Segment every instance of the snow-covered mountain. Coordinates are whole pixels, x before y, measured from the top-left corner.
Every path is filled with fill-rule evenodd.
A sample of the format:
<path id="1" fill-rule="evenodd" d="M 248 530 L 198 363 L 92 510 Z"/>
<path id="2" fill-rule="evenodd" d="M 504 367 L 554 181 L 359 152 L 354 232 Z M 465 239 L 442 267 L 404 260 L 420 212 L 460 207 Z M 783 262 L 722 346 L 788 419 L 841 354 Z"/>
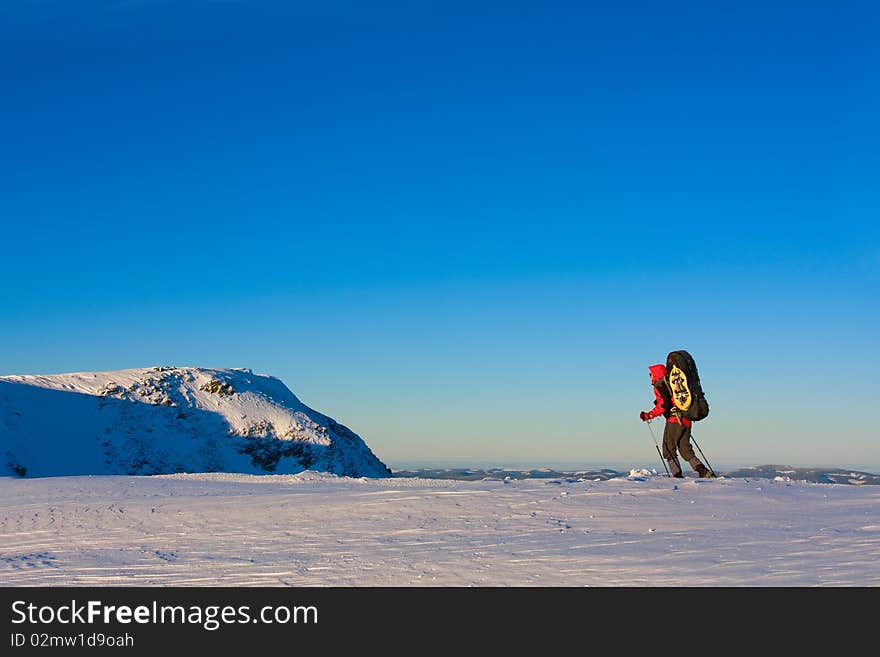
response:
<path id="1" fill-rule="evenodd" d="M 353 431 L 303 404 L 279 379 L 243 369 L 215 369 L 191 367 L 156 367 L 113 371 L 41 375 L 0 376 L 0 475 L 36 476 L 126 474 L 145 475 L 184 472 L 295 473 L 312 470 L 353 477 L 390 477 L 391 472 Z"/>

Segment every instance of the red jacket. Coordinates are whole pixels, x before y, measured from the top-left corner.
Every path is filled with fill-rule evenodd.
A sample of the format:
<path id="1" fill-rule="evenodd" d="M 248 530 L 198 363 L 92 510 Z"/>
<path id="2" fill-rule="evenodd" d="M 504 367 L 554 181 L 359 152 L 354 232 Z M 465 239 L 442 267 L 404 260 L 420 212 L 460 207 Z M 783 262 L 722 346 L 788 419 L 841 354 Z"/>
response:
<path id="1" fill-rule="evenodd" d="M 666 376 L 666 367 L 661 364 L 655 364 L 648 367 L 651 377 L 651 381 L 654 386 L 655 404 L 653 408 L 646 413 L 646 419 L 652 419 L 661 416 L 665 416 L 669 422 L 679 422 L 685 427 L 689 427 L 693 424 L 690 419 L 673 415 L 667 415 L 672 409 L 665 406 L 667 402 L 661 394 L 658 388 L 657 383 Z"/>

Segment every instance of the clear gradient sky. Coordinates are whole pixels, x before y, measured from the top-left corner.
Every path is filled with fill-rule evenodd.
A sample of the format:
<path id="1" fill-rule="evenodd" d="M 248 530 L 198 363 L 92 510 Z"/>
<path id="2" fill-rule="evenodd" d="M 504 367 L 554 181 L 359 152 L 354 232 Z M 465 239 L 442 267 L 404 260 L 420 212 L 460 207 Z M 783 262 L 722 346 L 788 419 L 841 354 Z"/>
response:
<path id="1" fill-rule="evenodd" d="M 880 467 L 878 308 L 880 217 L 880 8 L 873 2 L 427 2 L 136 0 L 6 0 L 0 8 L 0 277 L 0 374 L 45 373 L 167 365 L 243 367 L 278 376 L 307 404 L 352 427 L 387 465 L 462 463 L 660 466 L 650 434 L 637 417 L 653 401 L 646 368 L 674 349 L 687 348 L 696 358 L 712 411 L 694 432 L 710 463 Z"/>

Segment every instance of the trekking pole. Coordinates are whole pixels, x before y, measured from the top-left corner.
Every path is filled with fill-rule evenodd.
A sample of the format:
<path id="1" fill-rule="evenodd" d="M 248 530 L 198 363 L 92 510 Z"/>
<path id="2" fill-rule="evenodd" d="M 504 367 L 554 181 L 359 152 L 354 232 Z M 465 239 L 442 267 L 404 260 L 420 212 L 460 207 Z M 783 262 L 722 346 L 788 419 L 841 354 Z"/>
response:
<path id="1" fill-rule="evenodd" d="M 646 419 L 646 423 L 651 433 L 652 437 L 654 441 L 655 447 L 668 477 L 671 477 L 671 475 L 666 464 L 665 460 L 664 460 L 651 425 L 651 421 Z"/>
<path id="2" fill-rule="evenodd" d="M 691 441 L 692 441 L 702 457 L 705 463 L 709 470 L 713 475 L 713 476 L 717 476 L 717 474 L 711 466 L 691 433 Z"/>

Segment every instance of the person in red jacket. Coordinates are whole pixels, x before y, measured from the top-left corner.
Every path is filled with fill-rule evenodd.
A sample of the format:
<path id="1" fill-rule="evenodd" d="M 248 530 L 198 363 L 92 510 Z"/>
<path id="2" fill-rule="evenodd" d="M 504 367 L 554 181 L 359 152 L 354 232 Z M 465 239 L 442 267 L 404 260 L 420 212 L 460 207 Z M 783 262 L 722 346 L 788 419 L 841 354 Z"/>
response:
<path id="1" fill-rule="evenodd" d="M 715 477 L 714 473 L 702 463 L 695 454 L 690 442 L 692 421 L 685 417 L 680 416 L 678 410 L 672 402 L 671 391 L 665 379 L 666 367 L 662 364 L 655 364 L 648 367 L 655 396 L 655 405 L 650 411 L 641 411 L 640 418 L 643 422 L 661 416 L 667 419 L 663 435 L 662 457 L 667 461 L 671 475 L 677 478 L 683 478 L 682 469 L 676 453 L 680 453 L 682 458 L 686 460 L 699 477 Z"/>

